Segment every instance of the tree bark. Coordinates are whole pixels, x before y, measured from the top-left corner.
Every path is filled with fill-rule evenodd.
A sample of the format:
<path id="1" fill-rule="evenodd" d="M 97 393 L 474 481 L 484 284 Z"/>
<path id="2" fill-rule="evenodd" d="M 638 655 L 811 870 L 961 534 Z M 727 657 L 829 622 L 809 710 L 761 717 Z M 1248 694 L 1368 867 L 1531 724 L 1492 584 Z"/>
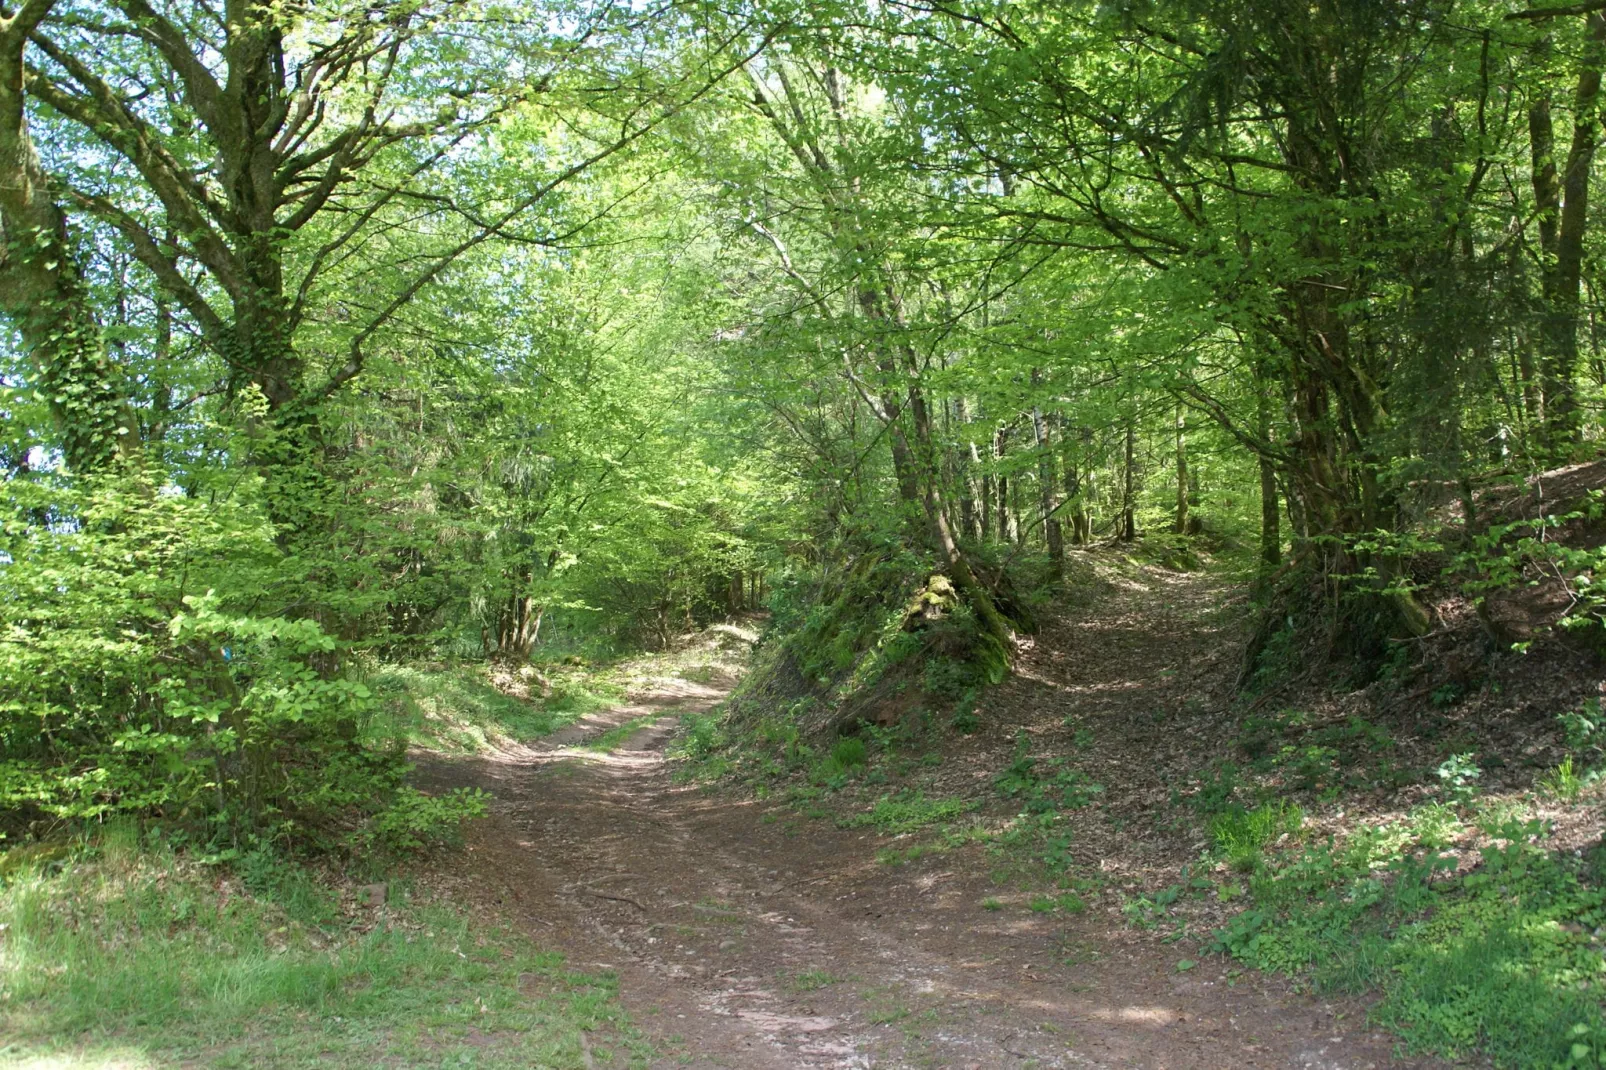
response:
<path id="1" fill-rule="evenodd" d="M 1070 431 L 1064 420 L 1060 418 L 1059 425 L 1062 453 L 1063 489 L 1070 515 L 1071 529 L 1071 541 L 1073 545 L 1085 545 L 1088 541 L 1088 516 L 1079 469 L 1080 461 L 1077 449 L 1073 446 Z"/>
<path id="2" fill-rule="evenodd" d="M 1262 452 L 1257 455 L 1261 505 L 1260 558 L 1264 571 L 1270 573 L 1281 564 L 1281 540 L 1276 467 L 1271 457 Z M 1272 425 L 1271 404 L 1265 377 L 1257 373 L 1255 377 L 1256 395 L 1256 431 L 1259 442 L 1271 443 Z"/>
<path id="3" fill-rule="evenodd" d="M 1050 563 L 1050 573 L 1054 579 L 1062 579 L 1064 574 L 1064 549 L 1063 532 L 1058 513 L 1060 503 L 1054 446 L 1048 425 L 1040 408 L 1034 407 L 1032 414 L 1033 425 L 1039 457 L 1039 479 L 1044 540 Z"/>
<path id="4" fill-rule="evenodd" d="M 1124 446 L 1124 468 L 1122 506 L 1122 525 L 1120 537 L 1123 541 L 1134 541 L 1138 535 L 1135 522 L 1136 464 L 1135 452 L 1136 434 L 1135 417 L 1129 417 L 1126 424 Z"/>
<path id="5" fill-rule="evenodd" d="M 1011 506 L 1011 481 L 1001 469 L 996 476 L 998 533 L 1000 541 L 1010 543 L 1015 539 L 1014 515 Z M 993 455 L 996 461 L 1002 462 L 1006 455 L 1008 431 L 1007 427 L 1000 427 L 995 434 L 993 442 Z"/>
<path id="6" fill-rule="evenodd" d="M 1174 529 L 1177 534 L 1186 534 L 1188 530 L 1189 508 L 1189 478 L 1185 439 L 1186 431 L 1184 409 L 1179 403 L 1176 410 L 1175 425 L 1175 468 L 1177 485 L 1176 491 Z"/>
<path id="7" fill-rule="evenodd" d="M 1541 440 L 1547 449 L 1564 450 L 1579 440 L 1583 425 L 1576 387 L 1579 352 L 1580 287 L 1588 211 L 1589 175 L 1596 147 L 1603 47 L 1606 43 L 1606 15 L 1596 12 L 1588 16 L 1588 36 L 1574 96 L 1573 131 L 1565 163 L 1558 175 L 1549 99 L 1541 98 L 1530 110 L 1529 121 L 1534 170 L 1533 182 L 1544 263 L 1542 286 L 1544 305 L 1541 322 L 1542 351 L 1538 368 L 1543 417 Z"/>

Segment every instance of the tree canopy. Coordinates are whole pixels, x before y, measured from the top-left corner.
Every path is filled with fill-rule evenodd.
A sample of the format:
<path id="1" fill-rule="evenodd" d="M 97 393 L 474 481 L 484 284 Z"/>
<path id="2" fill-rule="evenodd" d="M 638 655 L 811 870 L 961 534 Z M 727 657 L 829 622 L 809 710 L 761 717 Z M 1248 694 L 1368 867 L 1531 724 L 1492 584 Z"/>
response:
<path id="1" fill-rule="evenodd" d="M 1410 556 L 1424 520 L 1453 514 L 1475 536 L 1480 486 L 1593 454 L 1604 434 L 1606 286 L 1596 185 L 1606 4 L 1527 8 L 1514 0 L 1081 0 L 507 5 L 486 0 L 23 0 L 0 17 L 0 311 L 11 328 L 0 356 L 0 466 L 6 471 L 0 558 L 0 810 L 75 818 L 128 808 L 315 829 L 400 791 L 395 755 L 366 734 L 364 664 L 398 656 L 486 657 L 521 663 L 585 643 L 659 646 L 690 624 L 758 607 L 779 587 L 822 594 L 844 576 L 943 575 L 992 663 L 1032 624 L 1022 585 L 1055 582 L 1073 548 L 1106 539 L 1208 540 L 1256 562 L 1268 602 L 1359 652 L 1432 627 L 1413 593 Z M 1570 615 L 1599 623 L 1601 600 L 1580 596 Z"/>

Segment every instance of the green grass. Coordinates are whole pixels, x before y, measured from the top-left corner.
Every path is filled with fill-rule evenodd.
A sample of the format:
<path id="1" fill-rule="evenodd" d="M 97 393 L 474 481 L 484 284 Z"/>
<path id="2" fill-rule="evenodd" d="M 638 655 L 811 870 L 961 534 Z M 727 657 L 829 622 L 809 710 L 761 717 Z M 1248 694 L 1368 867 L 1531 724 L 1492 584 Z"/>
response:
<path id="1" fill-rule="evenodd" d="M 654 724 L 662 715 L 645 715 L 612 727 L 585 745 L 585 749 L 600 753 L 609 753 L 619 747 L 637 732 Z"/>
<path id="2" fill-rule="evenodd" d="M 1078 914 L 1086 911 L 1087 904 L 1078 893 L 1068 891 L 1057 895 L 1036 895 L 1029 901 L 1029 909 L 1035 913 L 1047 913 L 1060 912 Z"/>
<path id="3" fill-rule="evenodd" d="M 474 753 L 502 740 L 524 742 L 540 738 L 578 719 L 585 713 L 612 704 L 612 699 L 575 684 L 544 700 L 526 701 L 500 693 L 484 678 L 481 666 L 462 666 L 431 672 L 413 666 L 393 665 L 382 668 L 370 678 L 370 685 L 381 701 L 382 716 L 377 717 L 372 731 L 402 738 L 410 745 L 452 753 Z"/>
<path id="4" fill-rule="evenodd" d="M 1251 811 L 1235 806 L 1216 815 L 1211 821 L 1210 832 L 1217 849 L 1223 853 L 1232 868 L 1241 872 L 1252 872 L 1260 866 L 1263 851 L 1281 836 L 1296 834 L 1303 824 L 1303 812 L 1299 807 L 1283 802 L 1266 804 Z"/>
<path id="5" fill-rule="evenodd" d="M 162 853 L 145 855 L 114 845 L 96 857 L 81 857 L 40 869 L 17 867 L 0 891 L 0 1066 L 52 1068 L 193 1066 L 226 1068 L 375 1067 L 581 1068 L 589 1064 L 618 1067 L 643 1065 L 649 1054 L 617 1005 L 614 979 L 565 969 L 561 958 L 502 926 L 470 922 L 465 910 L 392 891 L 383 909 L 345 906 L 302 871 L 258 863 L 249 883 Z"/>
<path id="6" fill-rule="evenodd" d="M 836 741 L 832 748 L 831 757 L 841 767 L 845 769 L 852 768 L 866 764 L 868 757 L 868 749 L 864 740 L 854 737 L 844 737 Z"/>
<path id="7" fill-rule="evenodd" d="M 811 969 L 798 972 L 791 982 L 790 986 L 794 991 L 801 992 L 815 991 L 841 982 L 843 978 L 837 976 L 824 969 Z"/>
<path id="8" fill-rule="evenodd" d="M 869 811 L 846 818 L 838 823 L 843 827 L 872 827 L 881 832 L 894 835 L 910 833 L 932 825 L 944 825 L 975 808 L 976 804 L 957 799 L 928 799 L 920 791 L 904 791 L 894 794 L 881 796 Z"/>
<path id="9" fill-rule="evenodd" d="M 1407 1049 L 1458 1058 L 1480 1051 L 1501 1068 L 1596 1070 L 1606 1064 L 1606 965 L 1594 933 L 1606 924 L 1606 893 L 1592 859 L 1552 853 L 1545 846 L 1546 829 L 1539 821 L 1490 810 L 1480 822 L 1483 863 L 1470 873 L 1455 877 L 1455 856 L 1440 853 L 1453 831 L 1441 813 L 1424 808 L 1412 821 L 1358 830 L 1343 841 L 1306 846 L 1296 855 L 1269 861 L 1251 882 L 1253 905 L 1216 935 L 1217 949 L 1257 967 L 1302 975 L 1322 991 L 1382 992 L 1371 1018 L 1401 1034 Z"/>
<path id="10" fill-rule="evenodd" d="M 1586 785 L 1585 780 L 1575 768 L 1573 755 L 1568 754 L 1552 772 L 1536 781 L 1536 787 L 1543 793 L 1565 802 L 1573 802 L 1578 799 Z"/>

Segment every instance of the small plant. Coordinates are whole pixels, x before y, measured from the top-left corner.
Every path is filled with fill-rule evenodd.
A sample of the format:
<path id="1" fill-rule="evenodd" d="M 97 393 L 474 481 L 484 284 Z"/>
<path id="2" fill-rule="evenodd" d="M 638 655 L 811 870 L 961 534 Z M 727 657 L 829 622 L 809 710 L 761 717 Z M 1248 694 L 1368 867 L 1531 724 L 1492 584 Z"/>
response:
<path id="1" fill-rule="evenodd" d="M 1213 815 L 1229 808 L 1238 789 L 1240 776 L 1238 766 L 1230 761 L 1222 761 L 1217 763 L 1201 777 L 1199 789 L 1186 799 L 1188 803 L 1200 815 Z"/>
<path id="2" fill-rule="evenodd" d="M 1536 784 L 1542 792 L 1555 798 L 1569 802 L 1576 801 L 1580 795 L 1584 786 L 1584 780 L 1575 769 L 1573 756 L 1569 753 L 1550 774 L 1540 779 Z"/>
<path id="3" fill-rule="evenodd" d="M 1447 683 L 1434 689 L 1429 697 L 1433 706 L 1437 708 L 1445 708 L 1454 705 L 1461 699 L 1463 692 L 1459 685 L 1452 683 Z"/>
<path id="4" fill-rule="evenodd" d="M 1040 771 L 1038 760 L 1030 754 L 1030 739 L 1022 732 L 1017 735 L 1011 763 L 994 780 L 994 786 L 1004 798 L 1021 799 L 1026 813 L 1045 814 L 1086 807 L 1104 787 L 1071 767 L 1063 759 L 1046 762 Z"/>
<path id="5" fill-rule="evenodd" d="M 717 717 L 712 715 L 688 713 L 681 717 L 681 733 L 670 749 L 672 754 L 684 757 L 692 761 L 702 761 L 724 746 L 726 742 Z"/>
<path id="6" fill-rule="evenodd" d="M 1072 890 L 1056 895 L 1042 895 L 1034 896 L 1029 903 L 1029 909 L 1035 913 L 1051 913 L 1058 912 L 1077 914 L 1084 912 L 1088 907 L 1084 899 Z"/>
<path id="7" fill-rule="evenodd" d="M 978 698 L 978 691 L 973 688 L 964 693 L 957 704 L 949 725 L 956 731 L 968 735 L 980 730 L 981 720 L 977 712 Z"/>
<path id="8" fill-rule="evenodd" d="M 991 912 L 996 912 L 1002 910 L 1003 905 L 1000 899 L 996 897 L 988 897 L 982 900 L 981 905 L 984 910 Z"/>
<path id="9" fill-rule="evenodd" d="M 1455 807 L 1441 802 L 1432 802 L 1424 805 L 1411 812 L 1410 821 L 1415 835 L 1422 844 L 1434 849 L 1441 849 L 1449 844 L 1461 832 L 1462 826 Z"/>
<path id="10" fill-rule="evenodd" d="M 1085 912 L 1087 908 L 1087 902 L 1075 892 L 1067 891 L 1056 897 L 1056 908 L 1061 912 L 1073 914 L 1079 914 Z"/>
<path id="11" fill-rule="evenodd" d="M 841 738 L 832 746 L 831 757 L 842 769 L 851 769 L 865 765 L 868 758 L 868 749 L 863 739 L 849 736 Z"/>
<path id="12" fill-rule="evenodd" d="M 1478 783 L 1482 773 L 1471 752 L 1454 755 L 1439 765 L 1436 772 L 1447 798 L 1454 805 L 1465 806 L 1475 798 L 1478 792 Z"/>
<path id="13" fill-rule="evenodd" d="M 1580 773 L 1593 770 L 1606 756 L 1606 713 L 1602 712 L 1600 699 L 1589 699 L 1577 710 L 1561 714 L 1558 718 L 1563 728 L 1568 749 L 1579 757 Z"/>
<path id="14" fill-rule="evenodd" d="M 457 842 L 463 822 L 486 815 L 490 795 L 477 788 L 459 788 L 435 797 L 409 787 L 404 787 L 397 792 L 392 805 L 374 817 L 368 825 L 351 837 L 352 844 L 362 850 L 380 849 L 398 853 L 422 851 L 435 846 Z"/>
<path id="15" fill-rule="evenodd" d="M 1030 755 L 1030 739 L 1024 731 L 1016 735 L 1015 748 L 1011 762 L 994 780 L 994 786 L 1004 798 L 1014 798 L 1029 794 L 1036 784 L 1034 772 L 1037 760 Z"/>
<path id="16" fill-rule="evenodd" d="M 1280 836 L 1298 831 L 1303 822 L 1303 812 L 1299 807 L 1280 802 L 1251 810 L 1235 807 L 1221 813 L 1211 822 L 1210 831 L 1216 846 L 1226 857 L 1229 865 L 1238 872 L 1251 873 L 1259 869 L 1263 850 Z"/>
<path id="17" fill-rule="evenodd" d="M 824 969 L 810 969 L 798 972 L 793 979 L 791 987 L 797 992 L 807 992 L 819 990 L 844 980 Z"/>
<path id="18" fill-rule="evenodd" d="M 1338 751 L 1332 747 L 1316 744 L 1297 747 L 1288 745 L 1281 749 L 1276 763 L 1287 775 L 1290 786 L 1299 791 L 1312 791 L 1335 788 L 1338 784 Z"/>
<path id="19" fill-rule="evenodd" d="M 946 824 L 971 809 L 973 805 L 957 799 L 928 799 L 919 791 L 906 791 L 895 794 L 882 796 L 868 812 L 855 815 L 842 822 L 843 827 L 873 827 L 880 831 L 894 835 L 906 834 L 934 824 Z"/>
<path id="20" fill-rule="evenodd" d="M 1164 910 L 1152 897 L 1139 895 L 1126 900 L 1121 907 L 1121 912 L 1130 925 L 1142 929 L 1156 929 L 1164 915 Z"/>

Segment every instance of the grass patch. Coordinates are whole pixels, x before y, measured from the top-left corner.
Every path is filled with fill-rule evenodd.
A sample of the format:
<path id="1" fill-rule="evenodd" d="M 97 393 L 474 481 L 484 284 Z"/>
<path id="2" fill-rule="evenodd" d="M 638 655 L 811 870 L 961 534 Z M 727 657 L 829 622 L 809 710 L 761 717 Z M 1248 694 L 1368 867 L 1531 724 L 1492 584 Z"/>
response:
<path id="1" fill-rule="evenodd" d="M 647 715 L 624 722 L 609 729 L 593 740 L 585 744 L 585 749 L 600 753 L 609 753 L 621 746 L 630 737 L 639 731 L 656 723 L 660 715 Z"/>
<path id="2" fill-rule="evenodd" d="M 1059 912 L 1078 914 L 1085 912 L 1088 906 L 1078 893 L 1068 891 L 1057 895 L 1038 895 L 1033 897 L 1028 904 L 1031 911 L 1035 913 L 1050 913 Z"/>
<path id="3" fill-rule="evenodd" d="M 1298 807 L 1282 801 L 1247 810 L 1239 806 L 1233 806 L 1216 815 L 1210 823 L 1211 836 L 1218 850 L 1224 854 L 1230 866 L 1240 872 L 1253 872 L 1260 866 L 1264 849 L 1282 836 L 1297 833 L 1303 824 L 1303 811 Z"/>
<path id="4" fill-rule="evenodd" d="M 920 791 L 903 791 L 890 795 L 882 795 L 869 811 L 851 816 L 839 822 L 842 827 L 872 827 L 883 833 L 894 835 L 911 833 L 932 825 L 944 825 L 975 808 L 976 804 L 957 799 L 928 799 Z"/>
<path id="5" fill-rule="evenodd" d="M 242 875 L 227 876 L 161 852 L 142 854 L 123 848 L 11 872 L 0 891 L 0 1035 L 8 1038 L 0 1059 L 4 1065 L 156 1067 L 471 1066 L 482 1068 L 642 1066 L 649 1054 L 618 1006 L 612 977 L 575 972 L 507 927 L 471 923 L 462 909 L 416 900 L 393 888 L 382 908 L 346 905 L 304 871 L 259 860 Z"/>
<path id="6" fill-rule="evenodd" d="M 989 842 L 993 837 L 992 832 L 979 822 L 972 822 L 957 828 L 946 828 L 939 833 L 936 839 L 902 848 L 891 847 L 879 850 L 876 855 L 877 863 L 898 867 L 926 857 L 940 854 L 972 844 Z"/>
<path id="7" fill-rule="evenodd" d="M 1481 1050 L 1499 1067 L 1585 1070 L 1606 1065 L 1606 966 L 1596 934 L 1606 923 L 1606 893 L 1584 859 L 1548 851 L 1544 824 L 1521 814 L 1486 812 L 1477 831 L 1483 860 L 1475 870 L 1457 877 L 1457 860 L 1443 849 L 1457 830 L 1440 808 L 1425 808 L 1411 820 L 1358 830 L 1342 841 L 1311 845 L 1266 865 L 1250 883 L 1253 904 L 1216 935 L 1216 949 L 1257 967 L 1306 976 L 1319 990 L 1382 992 L 1372 1018 L 1402 1034 L 1407 1049 L 1457 1058 Z"/>
<path id="8" fill-rule="evenodd" d="M 843 978 L 837 976 L 824 969 L 811 969 L 798 972 L 792 980 L 791 987 L 796 992 L 807 992 L 819 990 L 841 982 Z"/>
<path id="9" fill-rule="evenodd" d="M 550 699 L 526 701 L 499 692 L 484 677 L 482 667 L 460 666 L 429 672 L 414 666 L 393 665 L 384 667 L 370 677 L 370 686 L 381 702 L 381 712 L 370 731 L 404 740 L 408 745 L 450 753 L 475 753 L 503 740 L 525 742 L 538 739 L 574 721 L 588 711 L 608 705 L 611 701 L 578 686 L 556 691 Z"/>

